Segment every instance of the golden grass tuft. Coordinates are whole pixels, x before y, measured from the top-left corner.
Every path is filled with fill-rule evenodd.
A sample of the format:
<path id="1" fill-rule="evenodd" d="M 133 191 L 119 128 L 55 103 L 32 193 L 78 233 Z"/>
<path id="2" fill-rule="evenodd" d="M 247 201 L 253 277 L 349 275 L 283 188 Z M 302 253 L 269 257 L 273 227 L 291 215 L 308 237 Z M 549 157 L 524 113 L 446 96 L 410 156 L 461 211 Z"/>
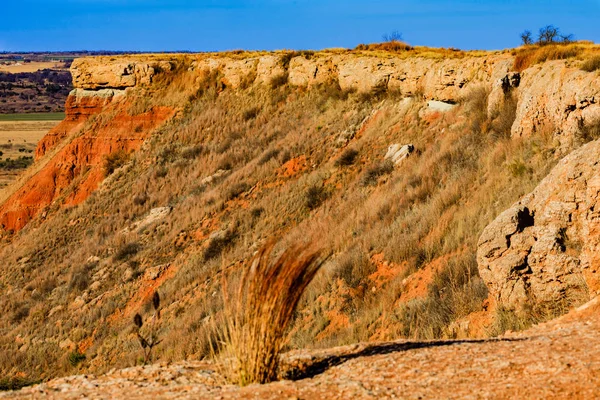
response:
<path id="1" fill-rule="evenodd" d="M 581 69 L 584 71 L 589 72 L 593 72 L 597 70 L 600 70 L 600 55 L 596 55 L 596 56 L 591 57 L 586 60 L 582 63 Z"/>
<path id="2" fill-rule="evenodd" d="M 585 47 L 576 43 L 569 44 L 556 44 L 540 46 L 536 45 L 526 47 L 517 52 L 513 66 L 514 71 L 520 72 L 536 64 L 553 60 L 563 60 L 577 57 L 583 54 L 585 50 Z"/>
<path id="3" fill-rule="evenodd" d="M 270 242 L 255 255 L 243 273 L 238 288 L 233 297 L 227 292 L 227 282 L 224 282 L 224 297 L 226 322 L 221 336 L 224 374 L 230 382 L 243 386 L 253 383 L 265 383 L 276 380 L 280 361 L 280 353 L 285 342 L 288 330 L 301 296 L 320 268 L 324 260 L 318 250 L 314 250 L 312 246 L 294 245 L 285 250 L 275 261 L 270 261 L 276 243 Z"/>

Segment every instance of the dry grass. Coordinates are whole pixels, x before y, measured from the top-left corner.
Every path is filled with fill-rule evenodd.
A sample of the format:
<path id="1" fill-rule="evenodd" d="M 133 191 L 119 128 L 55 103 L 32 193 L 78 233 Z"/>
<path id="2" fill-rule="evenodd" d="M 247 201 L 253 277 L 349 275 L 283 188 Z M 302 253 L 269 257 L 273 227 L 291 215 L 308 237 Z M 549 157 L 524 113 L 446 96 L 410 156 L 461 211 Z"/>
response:
<path id="1" fill-rule="evenodd" d="M 589 58 L 585 60 L 581 66 L 582 71 L 591 72 L 596 71 L 600 69 L 600 55 L 596 55 Z"/>
<path id="2" fill-rule="evenodd" d="M 376 50 L 388 52 L 402 52 L 414 49 L 409 45 L 403 42 L 396 40 L 392 40 L 384 42 L 380 43 L 361 44 L 356 47 L 355 50 L 362 51 L 374 51 Z"/>
<path id="3" fill-rule="evenodd" d="M 574 42 L 565 44 L 535 45 L 527 46 L 513 51 L 515 58 L 513 66 L 514 70 L 520 72 L 536 64 L 552 60 L 581 59 L 592 58 L 597 57 L 600 52 L 600 47 L 592 43 L 584 42 Z"/>
<path id="4" fill-rule="evenodd" d="M 243 386 L 253 383 L 266 383 L 277 379 L 280 354 L 286 339 L 286 335 L 298 304 L 303 293 L 318 271 L 323 262 L 319 251 L 300 245 L 296 245 L 287 249 L 273 261 L 271 261 L 274 246 L 272 242 L 262 248 L 246 267 L 238 284 L 238 288 L 232 297 L 227 292 L 228 283 L 224 282 L 225 308 L 225 327 L 221 338 L 224 372 L 230 382 Z"/>

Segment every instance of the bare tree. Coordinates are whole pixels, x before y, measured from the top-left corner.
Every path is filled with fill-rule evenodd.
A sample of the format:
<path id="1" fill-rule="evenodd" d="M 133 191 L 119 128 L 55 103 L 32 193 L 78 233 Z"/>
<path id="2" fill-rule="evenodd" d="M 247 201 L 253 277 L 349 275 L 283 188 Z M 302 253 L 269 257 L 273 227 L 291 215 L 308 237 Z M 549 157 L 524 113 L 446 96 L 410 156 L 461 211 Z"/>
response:
<path id="1" fill-rule="evenodd" d="M 568 44 L 573 42 L 574 40 L 574 36 L 573 34 L 569 34 L 565 35 L 561 34 L 560 37 L 561 42 L 565 44 Z"/>
<path id="2" fill-rule="evenodd" d="M 538 39 L 538 44 L 543 45 L 555 43 L 559 37 L 560 33 L 558 28 L 552 25 L 547 25 L 539 30 Z"/>
<path id="3" fill-rule="evenodd" d="M 388 34 L 387 33 L 382 36 L 382 39 L 386 42 L 398 42 L 403 40 L 403 36 L 401 32 L 400 32 L 396 30 Z"/>
<path id="4" fill-rule="evenodd" d="M 522 32 L 520 36 L 521 38 L 522 44 L 526 46 L 529 45 L 533 44 L 533 41 L 532 32 L 528 30 L 526 30 Z"/>

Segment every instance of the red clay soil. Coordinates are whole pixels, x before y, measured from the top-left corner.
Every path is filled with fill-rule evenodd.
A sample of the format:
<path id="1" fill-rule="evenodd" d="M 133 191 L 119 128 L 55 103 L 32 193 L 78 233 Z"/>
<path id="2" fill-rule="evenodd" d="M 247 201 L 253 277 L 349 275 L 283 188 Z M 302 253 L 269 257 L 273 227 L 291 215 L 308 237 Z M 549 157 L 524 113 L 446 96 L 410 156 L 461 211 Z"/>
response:
<path id="1" fill-rule="evenodd" d="M 61 378 L 16 392 L 0 393 L 0 398 L 20 399 L 31 398 L 60 399 L 175 399 L 368 399 L 391 398 L 426 399 L 511 399 L 515 398 L 558 399 L 600 399 L 600 299 L 596 298 L 584 306 L 557 320 L 535 327 L 528 331 L 495 339 L 418 342 L 398 341 L 355 345 L 319 351 L 295 351 L 284 356 L 286 380 L 264 385 L 253 385 L 243 388 L 226 384 L 214 363 L 193 361 L 114 370 L 103 376 L 81 375 Z"/>
<path id="2" fill-rule="evenodd" d="M 99 122 L 67 144 L 39 171 L 28 180 L 0 206 L 0 227 L 8 231 L 18 231 L 54 201 L 76 178 L 80 179 L 77 186 L 66 198 L 64 205 L 74 205 L 82 202 L 95 190 L 104 178 L 103 164 L 106 156 L 114 152 L 122 150 L 129 152 L 137 150 L 151 131 L 173 116 L 173 109 L 165 107 L 157 107 L 147 112 L 132 116 L 127 113 L 129 105 L 126 101 L 106 106 L 104 98 L 84 98 L 77 102 L 72 95 L 68 102 L 68 111 L 67 118 L 50 132 L 40 143 L 35 155 L 40 158 L 61 140 L 78 131 L 90 116 L 102 110 L 115 113 L 115 117 L 103 124 Z"/>

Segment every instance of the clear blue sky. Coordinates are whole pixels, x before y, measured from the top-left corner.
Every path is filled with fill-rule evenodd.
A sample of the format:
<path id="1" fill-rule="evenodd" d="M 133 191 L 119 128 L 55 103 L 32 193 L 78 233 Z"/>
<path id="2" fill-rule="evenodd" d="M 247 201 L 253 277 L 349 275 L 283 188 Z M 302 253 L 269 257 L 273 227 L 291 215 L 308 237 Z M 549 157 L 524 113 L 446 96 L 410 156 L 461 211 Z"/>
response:
<path id="1" fill-rule="evenodd" d="M 516 0 L 494 1 L 461 0 L 453 1 L 425 0 L 253 0 L 2 0 L 0 7 L 0 50 L 21 51 L 90 50 L 181 50 L 204 51 L 235 49 L 318 49 L 330 47 L 353 47 L 360 43 L 381 41 L 382 34 L 396 30 L 402 32 L 405 40 L 411 44 L 469 49 L 497 49 L 518 46 L 520 32 L 527 28 L 535 32 L 543 25 L 554 24 L 566 33 L 573 33 L 577 39 L 586 39 L 600 42 L 600 0 Z"/>

